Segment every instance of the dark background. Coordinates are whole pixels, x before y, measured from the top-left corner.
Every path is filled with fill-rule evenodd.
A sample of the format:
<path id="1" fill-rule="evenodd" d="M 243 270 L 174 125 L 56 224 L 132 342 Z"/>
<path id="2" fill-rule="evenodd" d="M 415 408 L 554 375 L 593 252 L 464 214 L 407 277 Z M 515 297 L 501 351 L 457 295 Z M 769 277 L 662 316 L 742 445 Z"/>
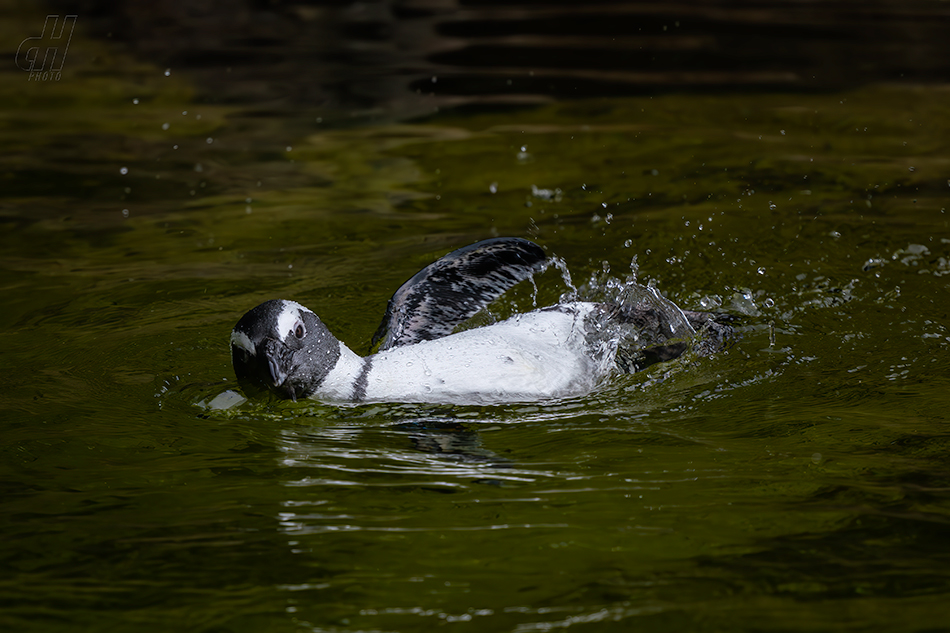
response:
<path id="1" fill-rule="evenodd" d="M 606 0 L 590 3 L 559 0 L 507 2 L 500 0 L 278 1 L 254 0 L 157 1 L 114 3 L 97 0 L 52 2 L 52 10 L 77 13 L 86 32 L 121 43 L 136 57 L 193 75 L 202 99 L 211 102 L 316 107 L 338 112 L 367 113 L 402 119 L 457 105 L 522 104 L 554 99 L 653 94 L 674 91 L 712 92 L 743 91 L 833 91 L 876 82 L 944 83 L 950 74 L 950 8 L 944 2 L 850 1 L 807 0 L 799 2 L 630 2 Z"/>

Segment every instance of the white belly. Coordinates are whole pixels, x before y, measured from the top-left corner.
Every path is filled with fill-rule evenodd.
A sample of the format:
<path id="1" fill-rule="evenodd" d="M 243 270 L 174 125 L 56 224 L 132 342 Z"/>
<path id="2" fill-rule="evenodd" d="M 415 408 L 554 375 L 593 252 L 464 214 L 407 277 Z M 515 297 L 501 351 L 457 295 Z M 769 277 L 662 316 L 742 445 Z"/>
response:
<path id="1" fill-rule="evenodd" d="M 539 399 L 569 397 L 589 393 L 605 375 L 613 360 L 611 352 L 593 353 L 586 341 L 584 317 L 595 307 L 591 304 L 570 304 L 559 310 L 532 312 L 494 325 L 463 332 L 440 339 L 385 351 L 370 358 L 372 366 L 366 377 L 365 400 L 378 401 L 473 403 L 530 401 Z"/>

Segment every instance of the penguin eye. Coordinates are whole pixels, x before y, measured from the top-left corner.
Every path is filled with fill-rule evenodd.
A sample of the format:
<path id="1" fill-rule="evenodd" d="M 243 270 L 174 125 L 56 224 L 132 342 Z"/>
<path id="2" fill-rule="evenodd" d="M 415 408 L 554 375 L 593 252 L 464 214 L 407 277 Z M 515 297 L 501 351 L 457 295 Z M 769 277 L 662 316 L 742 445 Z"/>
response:
<path id="1" fill-rule="evenodd" d="M 297 339 L 302 339 L 305 334 L 305 329 L 302 323 L 298 323 L 295 328 L 294 333 Z"/>

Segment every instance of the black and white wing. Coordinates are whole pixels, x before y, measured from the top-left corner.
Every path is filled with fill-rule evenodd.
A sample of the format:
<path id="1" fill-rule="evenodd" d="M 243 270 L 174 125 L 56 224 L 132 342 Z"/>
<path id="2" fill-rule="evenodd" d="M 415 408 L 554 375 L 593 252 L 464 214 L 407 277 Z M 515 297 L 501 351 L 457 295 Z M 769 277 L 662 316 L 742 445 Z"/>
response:
<path id="1" fill-rule="evenodd" d="M 496 238 L 478 242 L 451 252 L 418 272 L 398 289 L 388 303 L 386 313 L 372 341 L 373 346 L 380 342 L 378 351 L 443 337 L 452 333 L 455 327 L 474 315 L 513 286 L 544 268 L 547 257 L 538 245 L 520 238 Z"/>

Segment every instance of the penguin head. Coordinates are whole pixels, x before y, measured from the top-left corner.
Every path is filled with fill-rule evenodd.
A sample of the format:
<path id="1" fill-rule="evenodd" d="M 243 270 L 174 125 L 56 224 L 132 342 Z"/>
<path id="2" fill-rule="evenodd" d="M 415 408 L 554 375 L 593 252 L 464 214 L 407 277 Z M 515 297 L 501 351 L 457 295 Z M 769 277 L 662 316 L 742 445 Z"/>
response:
<path id="1" fill-rule="evenodd" d="M 232 362 L 237 379 L 245 391 L 252 392 L 268 389 L 281 397 L 294 400 L 312 395 L 340 357 L 340 343 L 313 312 L 296 302 L 283 300 L 270 300 L 248 311 L 238 322 L 232 331 L 230 339 Z"/>

